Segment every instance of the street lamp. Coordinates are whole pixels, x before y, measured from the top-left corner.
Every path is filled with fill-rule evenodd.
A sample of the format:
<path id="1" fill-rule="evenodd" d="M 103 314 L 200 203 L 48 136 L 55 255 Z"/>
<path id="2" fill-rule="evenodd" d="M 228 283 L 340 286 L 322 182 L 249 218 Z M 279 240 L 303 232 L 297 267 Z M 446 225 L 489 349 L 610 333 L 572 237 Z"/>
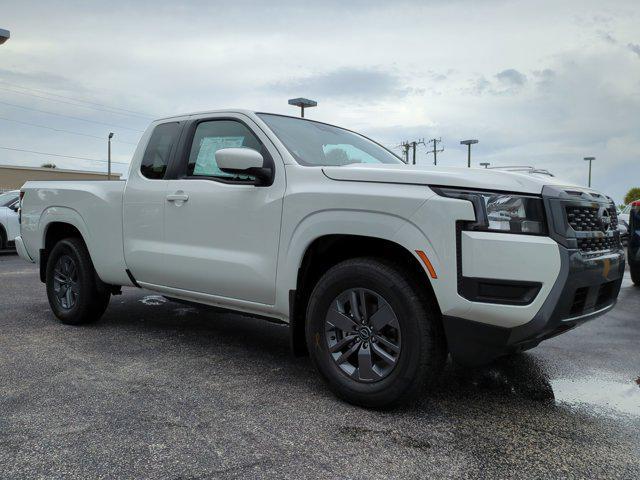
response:
<path id="1" fill-rule="evenodd" d="M 1 29 L 0 27 L 0 45 L 6 42 L 10 37 L 10 32 L 9 30 Z"/>
<path id="2" fill-rule="evenodd" d="M 589 168 L 588 183 L 588 187 L 591 187 L 591 179 L 592 165 L 592 161 L 596 160 L 595 159 L 595 157 L 584 157 L 584 161 L 588 161 L 589 163 Z"/>
<path id="3" fill-rule="evenodd" d="M 488 166 L 490 165 L 490 162 L 480 162 L 480 165 L 485 167 L 485 169 L 489 167 Z"/>
<path id="4" fill-rule="evenodd" d="M 108 174 L 107 179 L 111 181 L 111 139 L 113 138 L 114 134 L 113 132 L 110 132 L 108 136 Z"/>
<path id="5" fill-rule="evenodd" d="M 303 98 L 296 98 L 294 99 L 290 99 L 288 100 L 288 104 L 300 107 L 301 111 L 301 117 L 304 118 L 304 109 L 317 106 L 317 102 L 309 99 Z"/>
<path id="6" fill-rule="evenodd" d="M 470 139 L 468 140 L 464 140 L 460 142 L 460 144 L 469 146 L 468 147 L 468 168 L 472 167 L 471 166 L 471 145 L 479 143 L 480 142 L 476 139 Z"/>

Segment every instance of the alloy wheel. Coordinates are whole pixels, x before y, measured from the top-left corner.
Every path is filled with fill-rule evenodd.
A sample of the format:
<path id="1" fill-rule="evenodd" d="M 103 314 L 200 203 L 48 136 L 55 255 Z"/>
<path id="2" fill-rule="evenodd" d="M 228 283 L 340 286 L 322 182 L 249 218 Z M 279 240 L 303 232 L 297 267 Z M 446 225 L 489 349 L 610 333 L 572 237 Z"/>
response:
<path id="1" fill-rule="evenodd" d="M 68 255 L 62 255 L 57 261 L 54 270 L 53 287 L 56 300 L 62 308 L 68 310 L 72 308 L 76 305 L 79 293 L 78 274 L 76 263 L 72 257 Z"/>
<path id="2" fill-rule="evenodd" d="M 380 381 L 391 373 L 397 364 L 401 351 L 401 337 L 400 326 L 396 315 L 389 303 L 379 294 L 371 290 L 363 288 L 353 288 L 345 291 L 336 297 L 332 302 L 325 318 L 325 337 L 331 357 L 341 371 L 354 380 L 368 383 Z"/>

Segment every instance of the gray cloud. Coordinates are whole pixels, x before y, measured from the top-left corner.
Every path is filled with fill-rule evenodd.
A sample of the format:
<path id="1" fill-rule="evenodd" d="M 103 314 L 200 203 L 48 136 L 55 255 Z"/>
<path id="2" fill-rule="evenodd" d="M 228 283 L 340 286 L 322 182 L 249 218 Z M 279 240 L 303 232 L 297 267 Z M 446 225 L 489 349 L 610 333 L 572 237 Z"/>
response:
<path id="1" fill-rule="evenodd" d="M 270 84 L 268 88 L 275 91 L 287 92 L 295 96 L 298 92 L 317 97 L 343 98 L 347 97 L 359 99 L 385 99 L 393 97 L 403 97 L 412 93 L 422 93 L 422 89 L 414 89 L 404 85 L 399 77 L 387 71 L 371 68 L 345 67 L 325 73 L 321 73 Z"/>
<path id="2" fill-rule="evenodd" d="M 512 87 L 517 86 L 517 87 L 522 86 L 527 82 L 527 76 L 514 69 L 506 69 L 496 74 L 496 78 L 505 85 Z"/>
<path id="3" fill-rule="evenodd" d="M 627 46 L 629 49 L 639 57 L 640 57 L 640 45 L 631 43 L 630 42 Z"/>

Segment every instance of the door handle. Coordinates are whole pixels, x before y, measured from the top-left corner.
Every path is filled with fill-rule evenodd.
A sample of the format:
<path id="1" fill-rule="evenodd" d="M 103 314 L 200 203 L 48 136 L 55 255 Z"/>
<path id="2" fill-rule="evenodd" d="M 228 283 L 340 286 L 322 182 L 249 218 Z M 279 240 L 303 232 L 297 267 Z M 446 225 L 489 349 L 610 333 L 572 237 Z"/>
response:
<path id="1" fill-rule="evenodd" d="M 166 196 L 167 201 L 172 202 L 184 202 L 188 201 L 189 197 L 187 194 L 183 193 L 177 193 L 173 194 L 170 194 Z"/>

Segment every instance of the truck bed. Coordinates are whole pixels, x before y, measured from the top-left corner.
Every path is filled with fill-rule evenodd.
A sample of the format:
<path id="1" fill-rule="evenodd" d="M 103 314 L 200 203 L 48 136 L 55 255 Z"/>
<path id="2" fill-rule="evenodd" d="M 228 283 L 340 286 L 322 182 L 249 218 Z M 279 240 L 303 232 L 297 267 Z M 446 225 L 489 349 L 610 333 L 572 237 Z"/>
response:
<path id="1" fill-rule="evenodd" d="M 21 230 L 22 240 L 29 256 L 34 262 L 38 262 L 40 249 L 44 248 L 48 229 L 56 222 L 64 222 L 72 225 L 80 231 L 86 243 L 98 275 L 104 282 L 119 285 L 126 285 L 130 283 L 127 277 L 123 251 L 123 197 L 125 186 L 125 181 L 35 181 L 25 183 L 21 189 L 24 193 L 21 209 Z"/>

